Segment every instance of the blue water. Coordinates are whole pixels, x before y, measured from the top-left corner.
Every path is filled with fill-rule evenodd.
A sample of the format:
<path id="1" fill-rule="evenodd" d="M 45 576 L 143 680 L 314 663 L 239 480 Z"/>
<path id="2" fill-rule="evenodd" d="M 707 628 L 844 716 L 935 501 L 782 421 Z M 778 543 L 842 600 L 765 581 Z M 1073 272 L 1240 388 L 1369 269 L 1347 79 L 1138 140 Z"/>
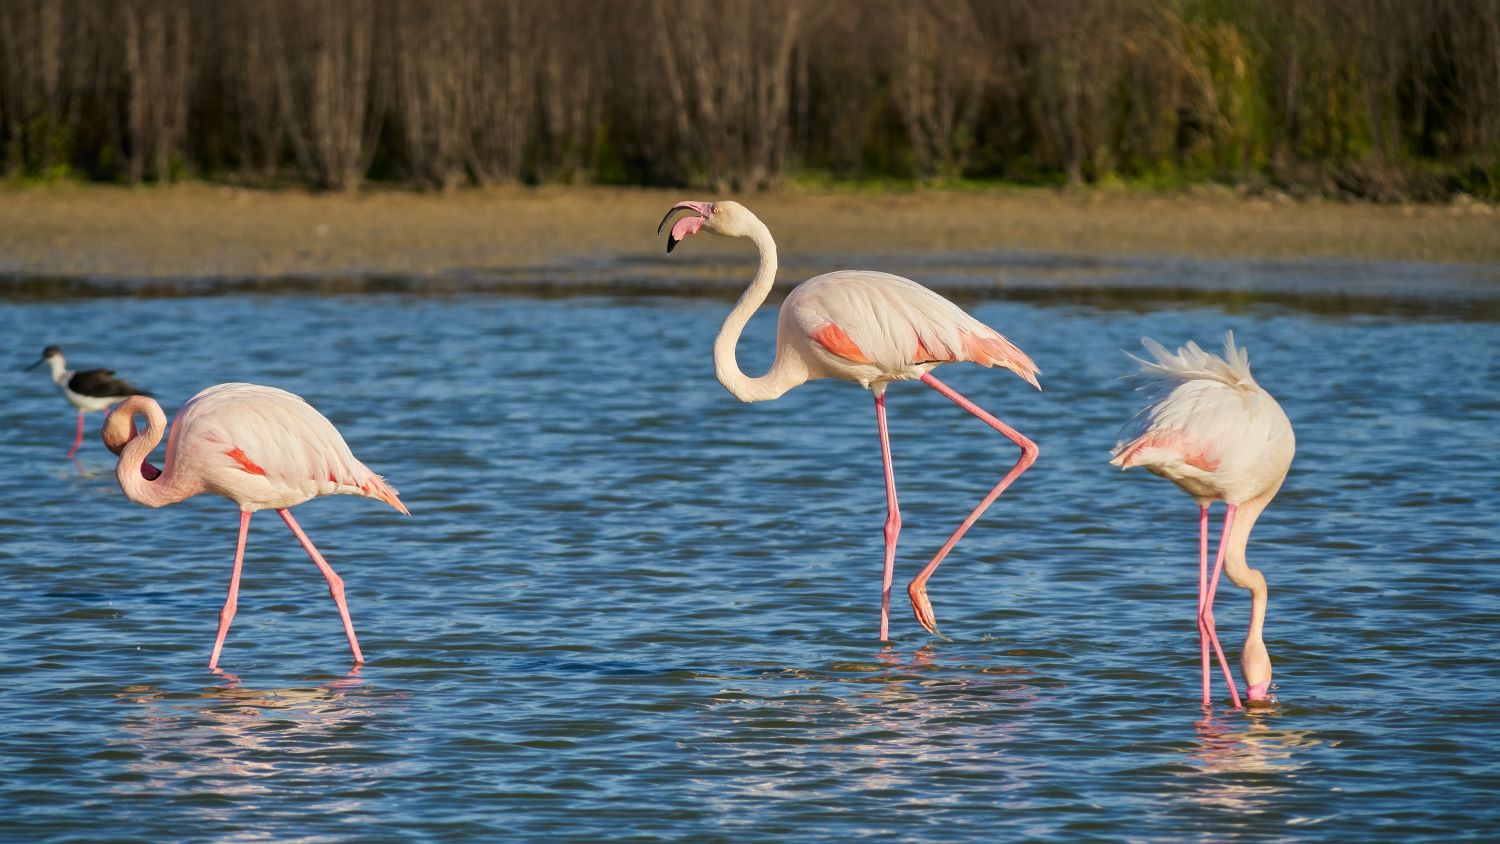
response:
<path id="1" fill-rule="evenodd" d="M 345 582 L 368 665 L 355 672 L 323 580 L 274 514 L 254 518 L 239 606 L 217 676 L 204 668 L 228 577 L 237 519 L 233 504 L 205 496 L 154 512 L 122 498 L 93 416 L 79 466 L 65 461 L 74 414 L 39 371 L 4 375 L 7 417 L 0 451 L 0 835 L 10 840 L 855 840 L 1493 840 L 1500 831 L 1496 633 L 1500 626 L 1500 394 L 1500 327 L 1493 322 L 1194 305 L 1167 311 L 985 301 L 972 310 L 1025 348 L 1043 368 L 1044 393 L 1001 371 L 946 366 L 943 378 L 1039 442 L 1042 458 L 983 518 L 929 584 L 944 638 L 928 635 L 911 619 L 901 588 L 1016 456 L 1008 442 L 921 384 L 896 385 L 888 398 L 904 519 L 890 644 L 877 641 L 884 498 L 870 397 L 849 383 L 816 382 L 763 405 L 740 405 L 713 381 L 708 347 L 728 304 L 701 300 L 251 296 L 0 304 L 0 336 L 16 371 L 52 342 L 83 366 L 108 365 L 155 392 L 170 410 L 205 385 L 240 379 L 303 394 L 338 425 L 358 456 L 400 489 L 411 519 L 372 501 L 334 496 L 298 507 L 298 518 Z M 1250 561 L 1271 584 L 1266 640 L 1275 666 L 1277 705 L 1256 712 L 1198 705 L 1195 505 L 1165 481 L 1105 464 L 1116 431 L 1140 401 L 1120 379 L 1140 336 L 1214 343 L 1232 327 L 1297 428 L 1299 451 L 1289 481 L 1251 536 Z M 1215 614 L 1233 663 L 1247 622 L 1248 594 L 1226 583 Z M 750 326 L 740 357 L 750 373 L 769 365 L 774 320 L 765 312 Z"/>

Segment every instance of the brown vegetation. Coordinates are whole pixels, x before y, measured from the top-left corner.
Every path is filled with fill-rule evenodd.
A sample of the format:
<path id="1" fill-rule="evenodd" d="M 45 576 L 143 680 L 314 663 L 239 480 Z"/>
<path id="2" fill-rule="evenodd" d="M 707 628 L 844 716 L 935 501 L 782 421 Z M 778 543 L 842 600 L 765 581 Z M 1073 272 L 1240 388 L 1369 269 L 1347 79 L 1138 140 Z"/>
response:
<path id="1" fill-rule="evenodd" d="M 1460 190 L 1500 198 L 1500 0 L 575 0 L 7 0 L 0 8 L 0 171 L 24 178 L 74 172 L 105 181 L 168 181 L 188 175 L 257 183 L 290 177 L 323 188 L 348 189 L 369 178 L 426 186 L 562 181 L 764 187 L 803 173 L 843 178 L 998 179 L 1046 183 L 1231 180 L 1321 195 L 1438 198 Z"/>

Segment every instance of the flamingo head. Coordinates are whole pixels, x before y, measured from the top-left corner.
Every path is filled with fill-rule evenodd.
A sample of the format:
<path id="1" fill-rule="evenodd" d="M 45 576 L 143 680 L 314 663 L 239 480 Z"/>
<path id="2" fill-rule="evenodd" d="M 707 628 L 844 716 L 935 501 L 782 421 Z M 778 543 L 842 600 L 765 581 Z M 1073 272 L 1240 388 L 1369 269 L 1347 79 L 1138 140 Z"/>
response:
<path id="1" fill-rule="evenodd" d="M 680 212 L 688 212 L 677 218 L 671 227 L 668 238 L 667 251 L 671 252 L 679 242 L 700 231 L 731 237 L 743 237 L 751 235 L 752 225 L 757 219 L 748 209 L 734 201 L 707 202 L 695 201 L 682 201 L 671 207 L 658 226 L 658 235 L 667 228 L 668 223 Z"/>
<path id="2" fill-rule="evenodd" d="M 122 453 L 126 445 L 139 434 L 134 419 L 134 410 L 123 407 L 116 408 L 109 413 L 101 430 L 101 436 L 107 448 L 117 456 Z M 154 480 L 162 473 L 149 462 L 142 462 L 141 473 L 146 480 Z"/>
<path id="3" fill-rule="evenodd" d="M 121 454 L 126 444 L 137 436 L 138 432 L 132 414 L 116 409 L 108 414 L 101 429 L 101 436 L 106 447 L 117 456 Z"/>
<path id="4" fill-rule="evenodd" d="M 1247 684 L 1247 698 L 1252 706 L 1267 705 L 1272 702 L 1269 693 L 1272 677 L 1272 665 L 1263 641 L 1257 637 L 1246 642 L 1243 649 L 1241 663 L 1242 673 Z"/>

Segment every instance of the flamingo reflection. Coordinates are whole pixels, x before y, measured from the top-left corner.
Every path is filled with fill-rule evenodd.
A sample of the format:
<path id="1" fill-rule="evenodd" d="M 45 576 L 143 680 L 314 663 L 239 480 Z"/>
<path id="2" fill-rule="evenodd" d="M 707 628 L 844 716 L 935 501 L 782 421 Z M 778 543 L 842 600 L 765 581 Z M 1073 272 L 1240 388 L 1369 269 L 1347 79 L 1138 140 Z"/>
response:
<path id="1" fill-rule="evenodd" d="M 1195 780 L 1190 792 L 1193 802 L 1239 814 L 1265 811 L 1271 808 L 1278 797 L 1290 789 L 1297 771 L 1307 765 L 1307 751 L 1322 744 L 1309 730 L 1284 729 L 1275 726 L 1276 709 L 1247 709 L 1243 715 L 1229 719 L 1208 716 L 1195 723 L 1197 745 L 1190 755 L 1195 771 L 1187 775 Z M 1254 773 L 1254 777 L 1225 776 Z"/>
<path id="2" fill-rule="evenodd" d="M 372 767 L 368 762 L 341 762 L 346 755 L 361 753 L 369 748 L 357 746 L 363 731 L 347 729 L 350 725 L 380 719 L 389 709 L 386 701 L 407 697 L 406 692 L 375 695 L 362 685 L 357 666 L 344 675 L 309 684 L 266 689 L 249 686 L 237 675 L 221 670 L 214 671 L 220 683 L 191 691 L 169 690 L 148 683 L 128 686 L 113 694 L 118 703 L 132 707 L 108 743 L 122 755 L 126 767 L 140 778 L 113 783 L 110 788 L 120 792 L 140 792 L 183 782 L 225 798 L 266 796 L 275 791 L 292 763 L 303 776 L 346 779 L 357 768 L 360 777 L 393 775 L 405 762 Z M 198 808 L 207 821 L 223 821 L 233 810 L 233 800 L 221 804 L 209 803 Z"/>
<path id="3" fill-rule="evenodd" d="M 704 799 L 723 802 L 726 810 L 739 799 L 796 799 L 809 782 L 836 782 L 845 793 L 922 791 L 934 767 L 973 771 L 978 764 L 1002 780 L 1023 775 L 1032 766 L 1007 747 L 1025 733 L 1041 691 L 1031 672 L 1011 666 L 966 663 L 926 645 L 907 653 L 889 645 L 867 657 L 813 668 L 782 669 L 758 675 L 727 678 L 700 732 L 681 741 L 728 768 L 767 768 L 781 772 L 774 777 L 736 777 L 729 787 Z M 924 801 L 935 802 L 963 797 L 923 794 Z"/>

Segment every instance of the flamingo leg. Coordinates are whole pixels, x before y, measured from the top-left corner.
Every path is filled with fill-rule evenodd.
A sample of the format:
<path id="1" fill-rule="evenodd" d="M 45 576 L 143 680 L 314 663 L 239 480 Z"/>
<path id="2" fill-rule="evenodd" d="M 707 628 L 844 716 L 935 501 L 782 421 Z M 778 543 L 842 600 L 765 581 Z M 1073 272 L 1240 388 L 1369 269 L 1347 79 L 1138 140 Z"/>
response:
<path id="1" fill-rule="evenodd" d="M 85 428 L 85 411 L 79 410 L 77 416 L 77 425 L 75 439 L 65 459 L 73 459 L 77 452 L 82 442 Z"/>
<path id="2" fill-rule="evenodd" d="M 1021 448 L 1022 454 L 1014 466 L 978 505 L 951 536 L 927 565 L 907 587 L 917 621 L 930 632 L 937 633 L 934 613 L 926 592 L 926 582 L 941 562 L 978 518 L 1009 485 L 1036 461 L 1039 449 L 1034 442 L 981 408 L 928 373 L 923 375 L 921 380 L 1001 433 Z"/>
<path id="3" fill-rule="evenodd" d="M 251 511 L 242 511 L 240 515 L 240 525 L 235 557 L 226 602 L 220 612 L 218 629 L 208 667 L 217 671 L 217 662 L 224 644 L 228 629 L 237 609 L 237 599 L 243 558 L 251 515 Z"/>
<path id="4" fill-rule="evenodd" d="M 1212 607 L 1217 586 L 1224 565 L 1227 539 L 1234 521 L 1237 508 L 1231 504 L 1227 506 L 1223 530 L 1216 555 L 1216 562 L 1199 619 L 1200 631 L 1206 634 L 1214 650 L 1230 691 L 1233 705 L 1237 709 L 1242 707 L 1236 684 L 1216 634 Z"/>
<path id="5" fill-rule="evenodd" d="M 337 606 L 340 616 L 356 664 L 364 662 L 345 600 L 345 592 L 343 580 L 339 577 L 316 549 L 287 509 L 281 508 L 276 511 L 281 516 L 327 580 L 330 592 Z"/>
<path id="6" fill-rule="evenodd" d="M 889 614 L 896 545 L 901 525 L 888 432 L 884 390 L 875 394 L 876 412 L 886 486 L 887 514 L 884 530 L 885 546 L 880 629 L 881 641 L 888 641 Z"/>
<path id="7" fill-rule="evenodd" d="M 1211 704 L 1211 667 L 1209 637 L 1203 622 L 1204 611 L 1207 604 L 1208 588 L 1208 524 L 1209 510 L 1207 506 L 1200 506 L 1199 531 L 1199 568 L 1197 625 L 1200 638 L 1201 671 L 1202 687 L 1202 700 L 1204 707 Z"/>

